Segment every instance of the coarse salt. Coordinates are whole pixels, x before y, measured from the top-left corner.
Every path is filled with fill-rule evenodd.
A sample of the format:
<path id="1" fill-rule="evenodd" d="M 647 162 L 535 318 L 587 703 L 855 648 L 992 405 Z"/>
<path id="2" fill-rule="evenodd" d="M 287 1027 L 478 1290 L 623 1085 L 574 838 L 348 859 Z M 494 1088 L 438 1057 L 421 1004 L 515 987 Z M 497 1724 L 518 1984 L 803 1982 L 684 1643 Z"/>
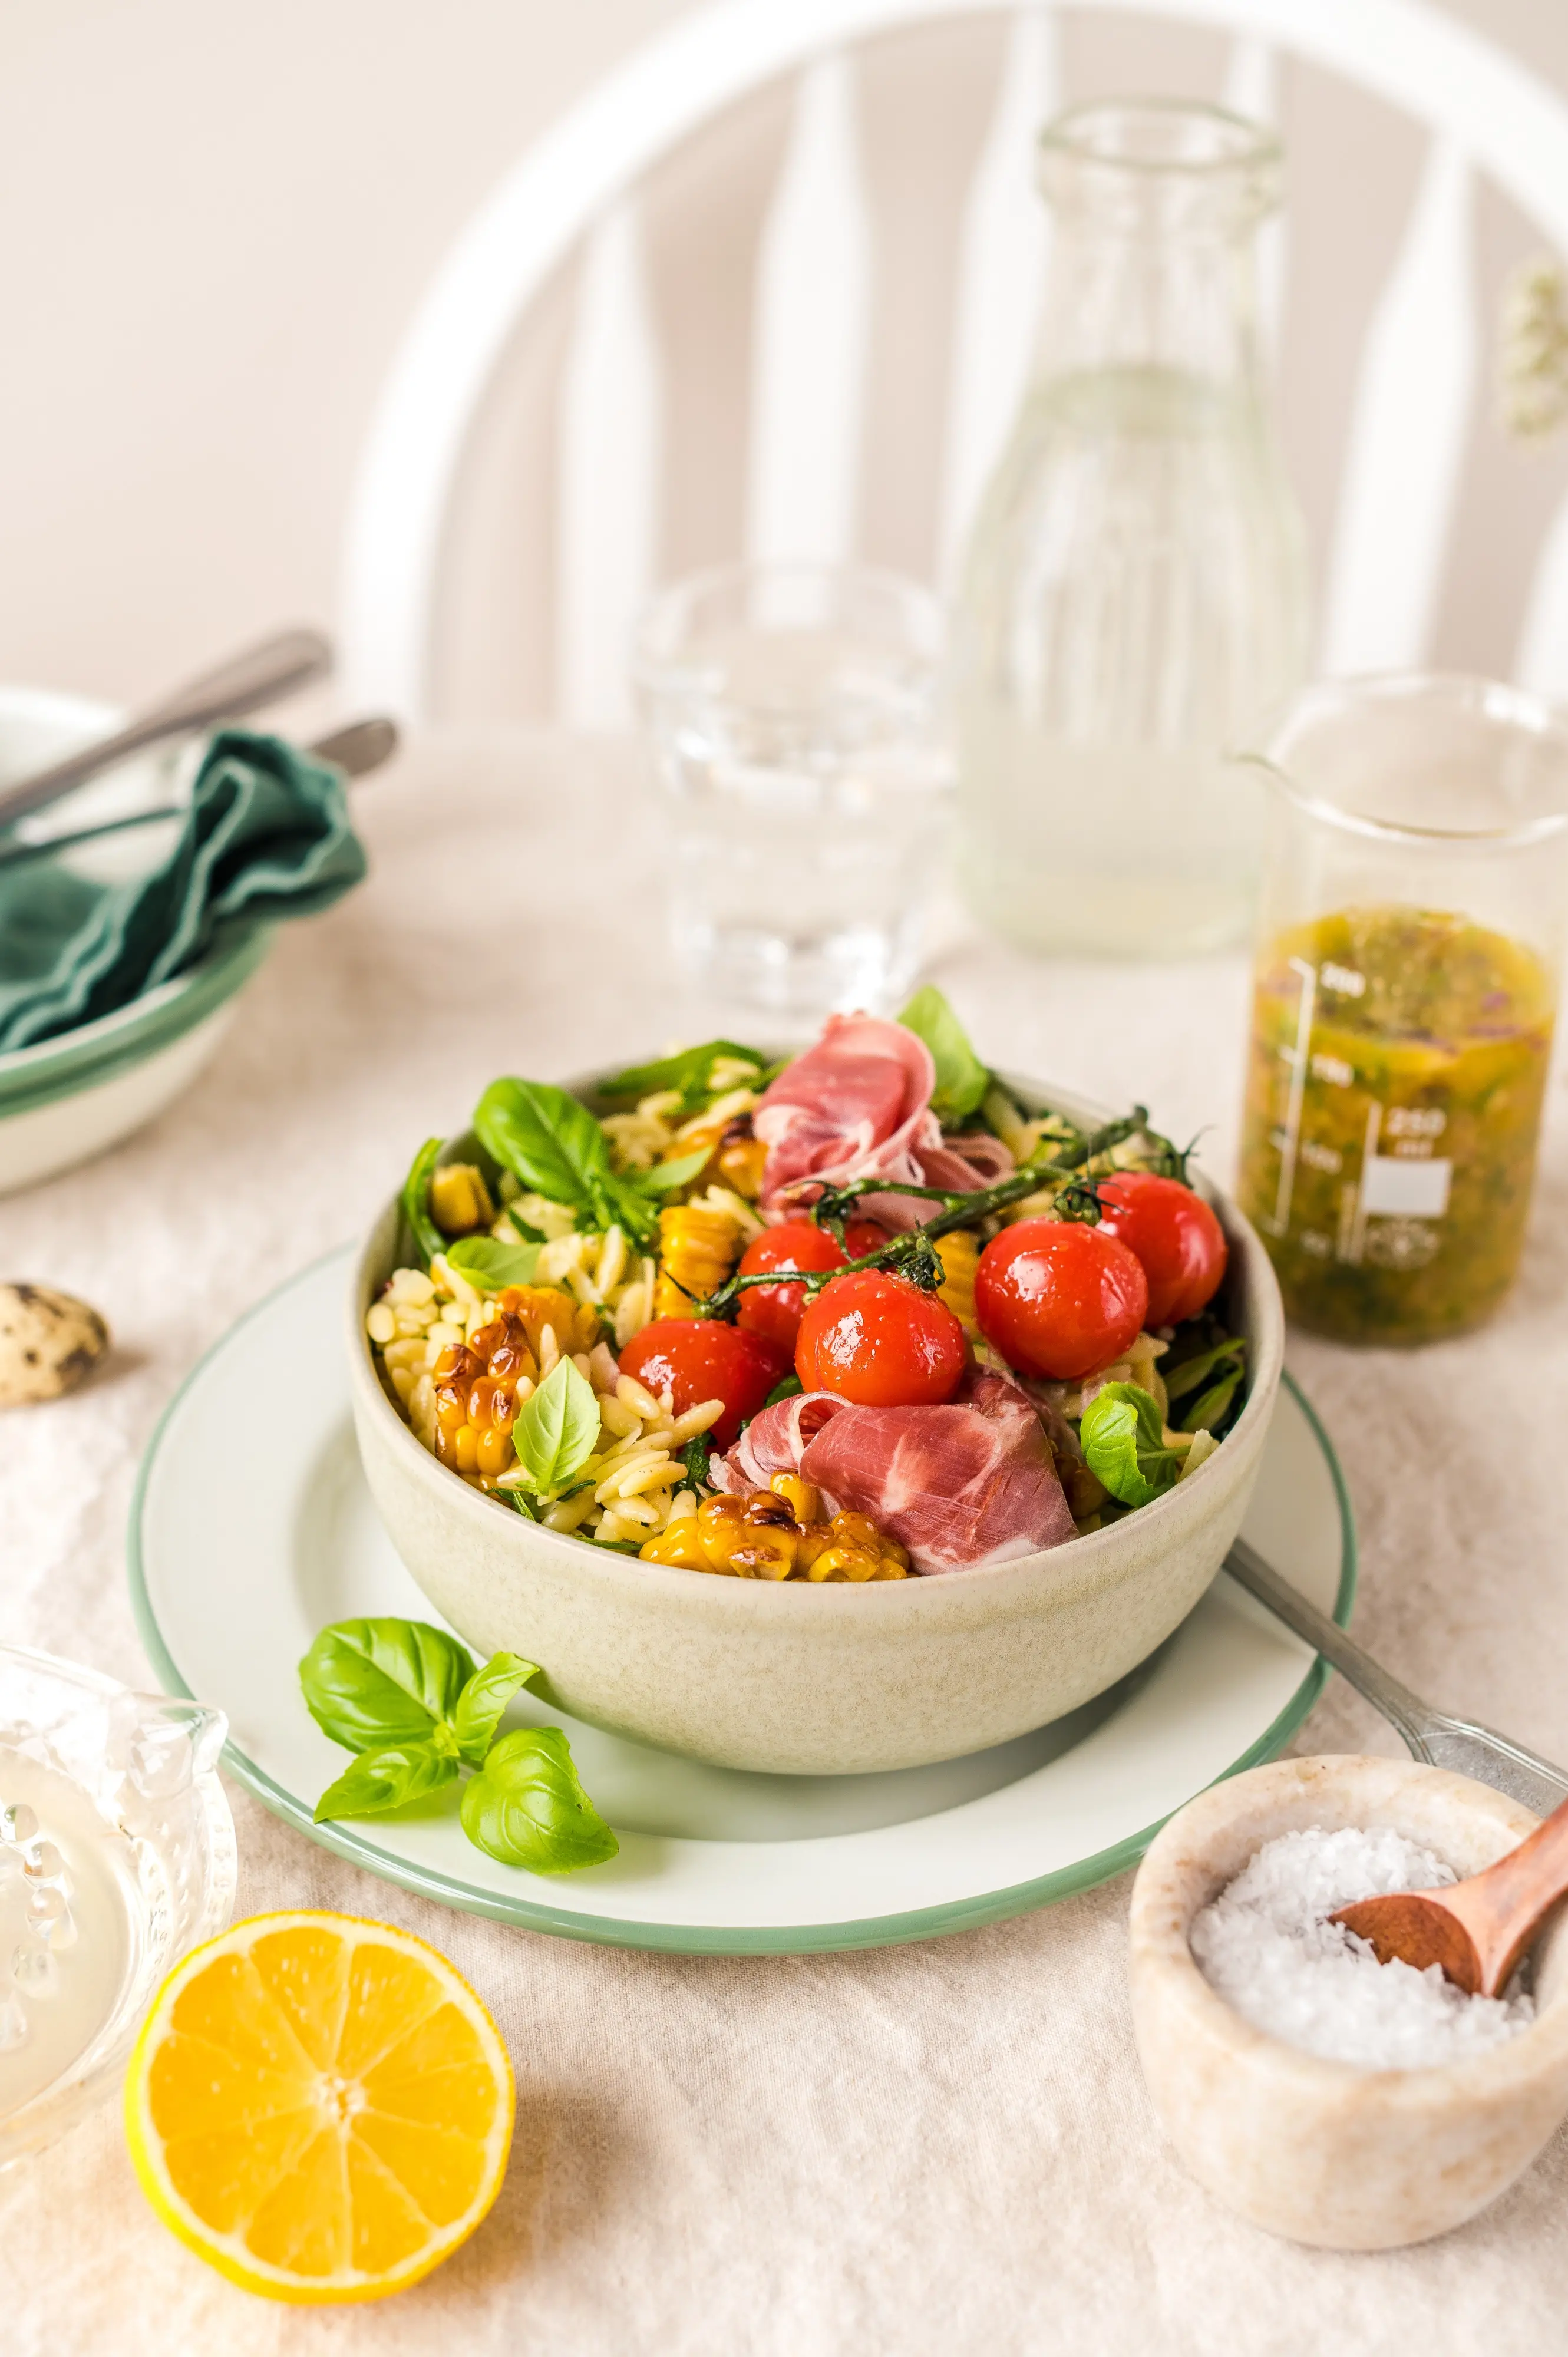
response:
<path id="1" fill-rule="evenodd" d="M 1319 2057 L 1376 2071 L 1440 2067 L 1487 2050 L 1518 2033 L 1534 2019 L 1534 2001 L 1514 1983 L 1500 1999 L 1466 1996 L 1434 1965 L 1422 1972 L 1400 1961 L 1380 1964 L 1369 1943 L 1326 1919 L 1335 1910 L 1362 1898 L 1450 1885 L 1456 1878 L 1445 1862 L 1391 1829 L 1310 1829 L 1283 1835 L 1263 1845 L 1242 1870 L 1194 1920 L 1189 1939 L 1193 1954 L 1209 1986 L 1256 2029 Z"/>

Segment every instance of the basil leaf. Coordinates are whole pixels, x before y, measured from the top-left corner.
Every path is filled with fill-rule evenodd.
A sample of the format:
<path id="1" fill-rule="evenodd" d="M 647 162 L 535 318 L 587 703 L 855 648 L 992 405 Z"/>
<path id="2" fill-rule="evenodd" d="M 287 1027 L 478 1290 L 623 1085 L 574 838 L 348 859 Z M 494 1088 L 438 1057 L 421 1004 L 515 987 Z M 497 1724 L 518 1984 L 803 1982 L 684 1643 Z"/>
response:
<path id="1" fill-rule="evenodd" d="M 402 1190 L 403 1210 L 423 1265 L 427 1270 L 433 1256 L 446 1250 L 446 1238 L 431 1217 L 429 1210 L 430 1179 L 438 1161 L 442 1145 L 441 1138 L 427 1138 L 413 1158 Z"/>
<path id="2" fill-rule="evenodd" d="M 480 1099 L 474 1116 L 474 1128 L 485 1148 L 529 1189 L 551 1200 L 595 1213 L 603 1184 L 609 1175 L 607 1141 L 596 1117 L 569 1092 L 546 1083 L 505 1077 L 491 1083 Z"/>
<path id="3" fill-rule="evenodd" d="M 527 1286 L 533 1282 L 542 1246 L 536 1243 L 510 1245 L 490 1237 L 468 1236 L 450 1246 L 445 1254 L 449 1265 L 464 1275 L 480 1290 L 494 1293 L 509 1286 Z"/>
<path id="4" fill-rule="evenodd" d="M 458 1762 L 452 1751 L 431 1741 L 383 1747 L 363 1752 L 321 1796 L 313 1813 L 315 1822 L 374 1814 L 393 1809 L 451 1782 L 458 1774 Z"/>
<path id="5" fill-rule="evenodd" d="M 682 1453 L 685 1483 L 693 1487 L 706 1486 L 710 1479 L 710 1468 L 714 1447 L 711 1432 L 703 1432 L 687 1443 Z"/>
<path id="6" fill-rule="evenodd" d="M 1153 1397 L 1137 1386 L 1122 1382 L 1107 1384 L 1084 1411 L 1079 1434 L 1086 1463 L 1111 1494 L 1124 1504 L 1137 1508 L 1149 1503 L 1176 1483 L 1186 1454 L 1165 1446 L 1162 1415 Z"/>
<path id="7" fill-rule="evenodd" d="M 530 1486 L 542 1491 L 560 1490 L 573 1480 L 596 1448 L 601 1421 L 597 1400 L 592 1386 L 569 1360 L 563 1358 L 518 1413 L 512 1429 L 513 1448 Z"/>
<path id="8" fill-rule="evenodd" d="M 704 1146 L 681 1157 L 660 1164 L 647 1171 L 636 1174 L 631 1182 L 639 1190 L 651 1194 L 665 1193 L 688 1183 L 701 1173 L 710 1158 L 712 1148 Z"/>
<path id="9" fill-rule="evenodd" d="M 931 985 L 917 992 L 897 1020 L 924 1041 L 930 1050 L 937 1069 L 931 1106 L 945 1127 L 958 1125 L 972 1116 L 980 1107 L 992 1082 L 989 1069 L 983 1064 L 944 995 Z"/>
<path id="10" fill-rule="evenodd" d="M 539 1673 L 539 1665 L 504 1651 L 492 1656 L 467 1683 L 458 1700 L 452 1724 L 460 1758 L 474 1767 L 481 1766 L 490 1747 L 501 1716 L 514 1695 Z"/>
<path id="11" fill-rule="evenodd" d="M 599 1086 L 601 1094 L 609 1097 L 640 1097 L 673 1090 L 680 1092 L 684 1111 L 693 1111 L 712 1095 L 712 1071 L 717 1061 L 729 1060 L 749 1063 L 755 1068 L 758 1081 L 770 1071 L 768 1060 L 760 1051 L 726 1039 L 714 1039 L 646 1065 L 630 1069 Z"/>
<path id="12" fill-rule="evenodd" d="M 616 1857 L 619 1844 L 582 1788 L 564 1734 L 558 1728 L 523 1728 L 499 1738 L 463 1793 L 460 1820 L 470 1841 L 498 1860 L 540 1874 L 567 1872 Z"/>
<path id="13" fill-rule="evenodd" d="M 509 1484 L 499 1491 L 499 1494 L 510 1501 L 515 1510 L 527 1519 L 537 1522 L 539 1518 L 533 1503 L 530 1499 L 524 1487 L 520 1484 Z"/>
<path id="14" fill-rule="evenodd" d="M 779 1404 L 785 1400 L 801 1394 L 803 1386 L 798 1375 L 790 1373 L 779 1381 L 768 1394 L 763 1404 L 765 1408 Z"/>
<path id="15" fill-rule="evenodd" d="M 465 1683 L 474 1674 L 474 1661 L 461 1643 L 429 1624 L 392 1618 L 349 1620 L 322 1629 L 298 1666 L 301 1684 L 310 1714 L 329 1738 L 350 1750 L 424 1743 L 450 1717 Z"/>
<path id="16" fill-rule="evenodd" d="M 1183 1416 L 1178 1428 L 1187 1433 L 1206 1429 L 1215 1437 L 1219 1437 L 1219 1430 L 1232 1405 L 1240 1379 L 1240 1372 L 1238 1368 L 1203 1394 Z"/>
<path id="17" fill-rule="evenodd" d="M 1169 1401 L 1175 1402 L 1221 1371 L 1239 1376 L 1244 1362 L 1246 1345 L 1241 1338 L 1226 1337 L 1211 1347 L 1170 1364 L 1162 1361 L 1160 1370 Z"/>

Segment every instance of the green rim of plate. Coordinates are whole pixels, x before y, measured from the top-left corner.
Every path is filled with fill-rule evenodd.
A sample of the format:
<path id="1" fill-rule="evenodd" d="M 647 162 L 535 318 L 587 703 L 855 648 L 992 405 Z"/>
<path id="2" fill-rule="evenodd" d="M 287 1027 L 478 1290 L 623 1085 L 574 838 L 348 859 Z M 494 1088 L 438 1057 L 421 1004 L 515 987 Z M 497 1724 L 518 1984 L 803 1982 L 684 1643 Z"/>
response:
<path id="1" fill-rule="evenodd" d="M 105 1019 L 102 1035 L 85 1039 L 73 1031 L 38 1046 L 55 1051 L 8 1075 L 0 1061 L 0 1121 L 107 1082 L 167 1048 L 202 1022 L 241 988 L 266 956 L 274 929 L 269 925 L 249 929 L 233 942 L 212 952 L 180 979 L 187 986 L 174 990 L 139 1020 L 136 1004 Z"/>
<path id="2" fill-rule="evenodd" d="M 1137 1863 L 1168 1818 L 1162 1818 L 1110 1847 L 1053 1873 L 993 1892 L 922 1910 L 847 1922 L 774 1928 L 661 1925 L 581 1915 L 529 1898 L 508 1899 L 446 1875 L 423 1871 L 332 1824 L 317 1824 L 312 1810 L 230 1742 L 221 1762 L 274 1813 L 321 1846 L 381 1878 L 437 1902 L 533 1931 L 605 1945 L 690 1954 L 792 1954 L 898 1944 L 984 1926 L 1089 1890 Z M 244 1327 L 342 1252 L 341 1247 L 300 1271 L 242 1315 L 193 1367 L 161 1415 L 138 1469 L 127 1534 L 128 1575 L 134 1615 L 142 1641 L 167 1693 L 195 1700 L 164 1641 L 147 1590 L 141 1537 L 146 1487 L 172 1417 L 209 1365 Z M 1348 1627 L 1357 1587 L 1358 1546 L 1352 1506 L 1343 1472 L 1326 1428 L 1300 1386 L 1287 1371 L 1281 1377 L 1307 1420 L 1332 1478 L 1340 1517 L 1342 1569 L 1332 1617 Z M 1319 1655 L 1273 1724 L 1214 1781 L 1220 1781 L 1273 1758 L 1306 1718 L 1327 1681 L 1328 1665 Z"/>

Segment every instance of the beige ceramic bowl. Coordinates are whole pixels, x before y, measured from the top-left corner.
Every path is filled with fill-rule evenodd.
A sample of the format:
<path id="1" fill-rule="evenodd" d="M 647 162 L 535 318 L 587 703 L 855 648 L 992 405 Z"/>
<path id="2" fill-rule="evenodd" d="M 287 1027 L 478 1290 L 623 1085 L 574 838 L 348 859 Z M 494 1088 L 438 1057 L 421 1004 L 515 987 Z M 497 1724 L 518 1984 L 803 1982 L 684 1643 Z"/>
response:
<path id="1" fill-rule="evenodd" d="M 973 1753 L 1058 1718 L 1103 1691 L 1145 1659 L 1195 1607 L 1236 1534 L 1255 1480 L 1281 1372 L 1283 1316 L 1273 1272 L 1251 1227 L 1224 1197 L 1213 1197 L 1231 1243 L 1226 1311 L 1250 1340 L 1251 1393 L 1240 1419 L 1213 1458 L 1165 1499 L 1098 1534 L 997 1566 L 865 1586 L 749 1582 L 650 1565 L 543 1530 L 456 1480 L 420 1446 L 389 1402 L 374 1372 L 362 1318 L 400 1254 L 401 1212 L 395 1200 L 374 1224 L 348 1304 L 354 1411 L 364 1468 L 380 1514 L 401 1556 L 435 1607 L 481 1652 L 508 1648 L 543 1664 L 553 1706 L 631 1738 L 724 1766 L 783 1773 L 846 1773 L 897 1769 Z M 1092 1122 L 1102 1114 L 1032 1084 L 1011 1082 L 1025 1103 L 1053 1103 Z M 572 1083 L 592 1100 L 593 1080 Z"/>
<path id="2" fill-rule="evenodd" d="M 1302 2243 L 1336 2249 L 1381 2249 L 1418 2243 L 1464 2223 L 1508 2188 L 1535 2158 L 1568 2111 L 1568 1931 L 1561 1915 L 1537 1949 L 1534 1968 L 1538 2019 L 1494 2050 L 1444 2068 L 1373 2072 L 1316 2058 L 1255 2030 L 1207 1985 L 1189 1952 L 1191 1920 L 1267 1841 L 1290 1830 L 1390 1827 L 1428 1846 L 1463 1877 L 1479 1871 L 1518 1843 L 1538 1820 L 1493 1789 L 1437 1769 L 1380 1758 L 1332 1757 L 1273 1762 L 1213 1786 L 1173 1817 L 1149 1849 L 1134 1882 L 1130 1929 L 1133 2012 L 1137 2044 L 1152 2097 L 1170 2140 L 1197 2180 L 1251 2222 Z"/>

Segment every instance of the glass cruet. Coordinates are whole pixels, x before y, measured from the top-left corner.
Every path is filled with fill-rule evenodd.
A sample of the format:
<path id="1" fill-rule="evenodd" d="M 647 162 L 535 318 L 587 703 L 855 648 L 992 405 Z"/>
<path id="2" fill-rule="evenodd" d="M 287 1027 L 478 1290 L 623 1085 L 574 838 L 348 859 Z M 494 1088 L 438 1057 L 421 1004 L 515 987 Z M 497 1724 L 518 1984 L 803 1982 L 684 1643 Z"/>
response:
<path id="1" fill-rule="evenodd" d="M 1303 527 L 1274 441 L 1256 328 L 1256 231 L 1279 201 L 1282 163 L 1278 143 L 1262 128 L 1209 105 L 1155 102 L 1089 104 L 1066 113 L 1042 134 L 1039 178 L 1055 222 L 1037 361 L 1017 423 L 984 496 L 962 568 L 952 628 L 963 884 L 977 916 L 1004 935 L 1035 951 L 1155 956 L 1203 952 L 1245 939 L 1251 920 L 1262 821 L 1257 787 L 1220 755 L 1302 683 L 1307 613 Z"/>

